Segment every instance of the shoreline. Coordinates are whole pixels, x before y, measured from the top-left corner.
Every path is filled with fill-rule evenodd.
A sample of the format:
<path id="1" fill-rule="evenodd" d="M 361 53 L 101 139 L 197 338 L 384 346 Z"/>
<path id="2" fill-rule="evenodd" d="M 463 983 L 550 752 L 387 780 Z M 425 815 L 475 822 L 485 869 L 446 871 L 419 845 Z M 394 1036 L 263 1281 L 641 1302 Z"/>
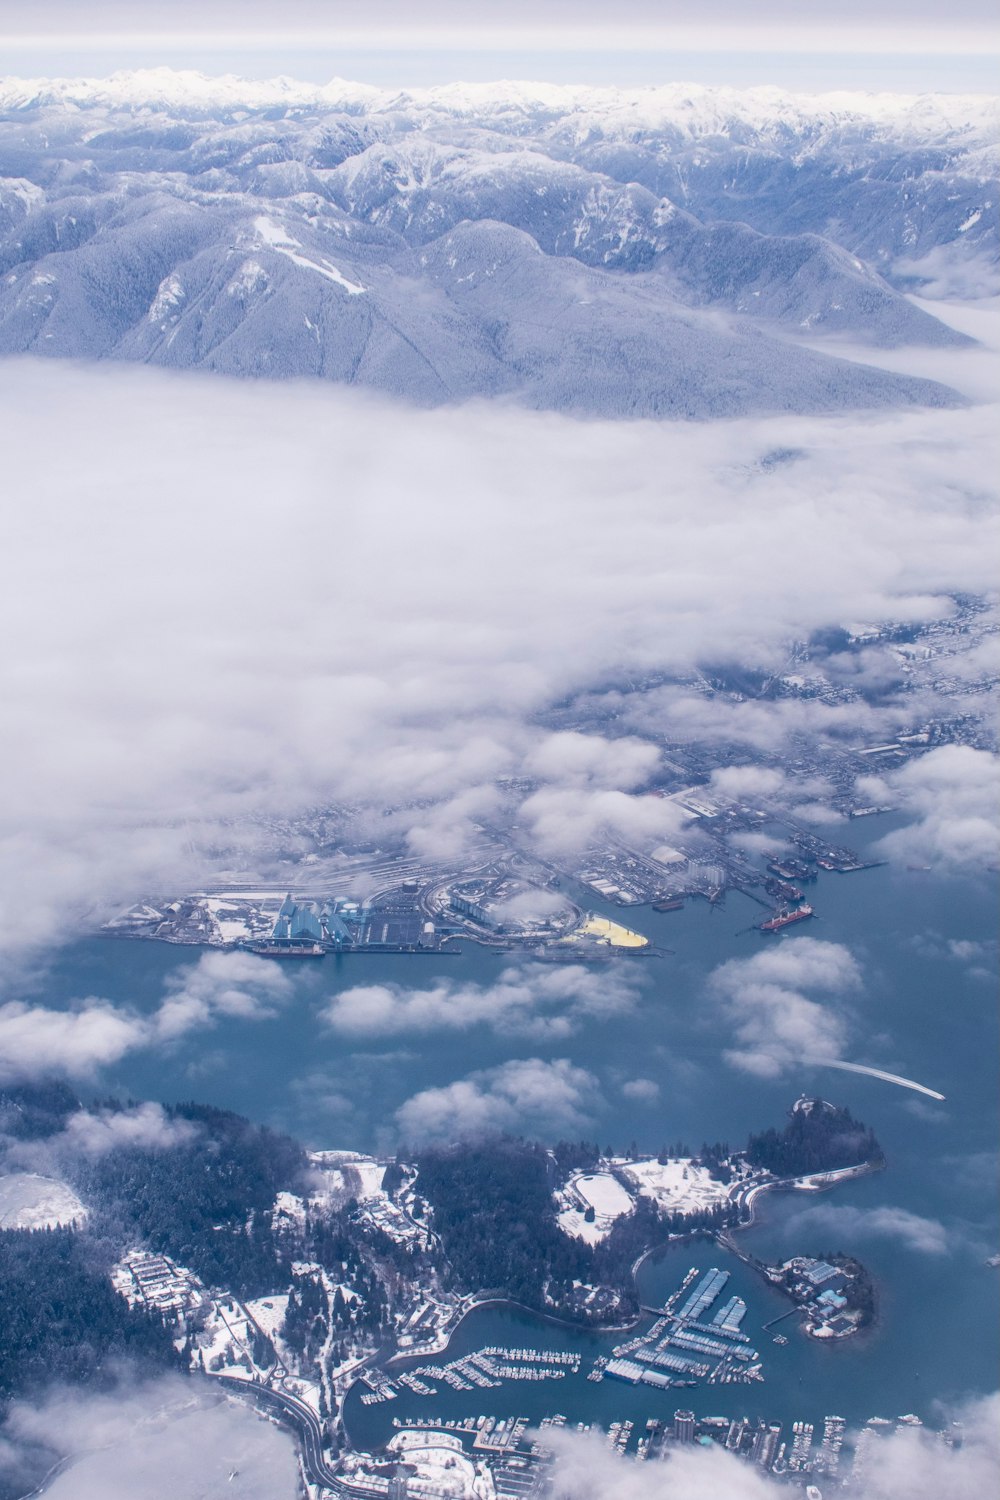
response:
<path id="1" fill-rule="evenodd" d="M 788 1178 L 776 1178 L 755 1183 L 748 1189 L 740 1207 L 748 1211 L 745 1217 L 738 1218 L 734 1224 L 726 1227 L 722 1232 L 733 1231 L 752 1227 L 755 1221 L 757 1198 L 768 1192 L 795 1191 L 815 1193 L 829 1191 L 841 1184 L 885 1169 L 885 1159 L 878 1161 L 869 1161 L 853 1166 Z"/>
<path id="2" fill-rule="evenodd" d="M 587 1324 L 573 1322 L 556 1314 L 537 1309 L 508 1297 L 487 1297 L 470 1303 L 461 1313 L 454 1325 L 431 1346 L 427 1346 L 415 1351 L 398 1351 L 381 1362 L 380 1368 L 385 1368 L 399 1361 L 411 1359 L 422 1359 L 445 1352 L 462 1325 L 471 1314 L 482 1308 L 495 1307 L 506 1307 L 577 1333 L 609 1334 L 630 1331 L 642 1318 L 641 1310 L 633 1319 L 623 1323 Z"/>
<path id="3" fill-rule="evenodd" d="M 753 1184 L 748 1190 L 742 1204 L 736 1205 L 747 1214 L 717 1231 L 698 1226 L 686 1233 L 668 1235 L 642 1251 L 629 1268 L 629 1276 L 635 1297 L 640 1300 L 639 1277 L 644 1264 L 661 1250 L 703 1238 L 711 1240 L 763 1275 L 759 1268 L 763 1263 L 722 1239 L 737 1230 L 753 1228 L 756 1218 L 756 1199 L 771 1191 L 828 1191 L 840 1184 L 883 1169 L 885 1162 L 867 1162 L 825 1173 L 815 1173 L 796 1178 L 774 1179 Z M 399 1350 L 381 1360 L 376 1357 L 373 1361 L 379 1368 L 386 1369 L 403 1361 L 432 1358 L 445 1352 L 467 1318 L 480 1308 L 507 1307 L 576 1333 L 610 1334 L 628 1332 L 638 1326 L 648 1314 L 640 1307 L 636 1315 L 625 1322 L 598 1324 L 579 1323 L 508 1297 L 473 1298 L 463 1307 L 455 1322 L 442 1331 L 434 1341 L 416 1350 Z M 354 1380 L 343 1398 L 354 1386 Z"/>
<path id="4" fill-rule="evenodd" d="M 643 1250 L 630 1266 L 629 1275 L 640 1308 L 635 1317 L 623 1323 L 588 1325 L 570 1321 L 556 1314 L 534 1308 L 508 1297 L 490 1297 L 476 1298 L 463 1307 L 456 1321 L 431 1344 L 414 1351 L 398 1351 L 383 1358 L 375 1356 L 370 1363 L 386 1372 L 408 1360 L 426 1360 L 447 1352 L 451 1343 L 469 1316 L 482 1308 L 507 1308 L 565 1329 L 575 1334 L 590 1333 L 598 1336 L 630 1332 L 654 1314 L 643 1307 L 638 1279 L 644 1265 L 660 1251 L 703 1238 L 714 1241 L 717 1246 L 750 1267 L 769 1285 L 781 1292 L 764 1270 L 765 1263 L 738 1247 L 730 1238 L 735 1230 L 752 1228 L 756 1218 L 756 1200 L 770 1191 L 828 1191 L 840 1184 L 882 1170 L 886 1163 L 882 1160 L 795 1178 L 775 1179 L 752 1184 L 739 1208 L 748 1214 L 718 1231 L 699 1226 L 687 1233 L 670 1235 Z M 815 1346 L 842 1346 L 865 1334 L 870 1334 L 877 1325 L 877 1316 L 871 1323 L 855 1329 L 851 1335 L 834 1338 L 817 1338 L 799 1322 L 798 1329 Z M 340 1416 L 348 1441 L 353 1444 L 346 1418 L 346 1401 L 363 1374 L 360 1370 L 340 1399 Z M 801 1310 L 794 1301 L 788 1315 Z"/>

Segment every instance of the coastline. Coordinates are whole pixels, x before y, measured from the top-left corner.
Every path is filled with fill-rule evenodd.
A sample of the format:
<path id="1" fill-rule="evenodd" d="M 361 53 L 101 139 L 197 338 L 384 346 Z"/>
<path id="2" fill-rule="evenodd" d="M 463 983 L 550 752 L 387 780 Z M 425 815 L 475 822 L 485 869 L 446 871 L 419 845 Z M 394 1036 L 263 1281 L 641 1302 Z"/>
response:
<path id="1" fill-rule="evenodd" d="M 816 1173 L 796 1178 L 774 1179 L 752 1184 L 741 1202 L 733 1201 L 742 1215 L 718 1232 L 698 1226 L 687 1233 L 670 1234 L 643 1250 L 630 1267 L 629 1274 L 635 1296 L 640 1300 L 639 1275 L 646 1262 L 667 1247 L 703 1238 L 714 1239 L 717 1244 L 762 1274 L 762 1263 L 730 1241 L 729 1237 L 735 1230 L 751 1228 L 756 1220 L 756 1199 L 769 1191 L 827 1192 L 841 1183 L 884 1169 L 884 1161 L 863 1163 L 825 1173 Z M 503 1296 L 474 1297 L 463 1304 L 457 1317 L 430 1343 L 413 1350 L 399 1350 L 384 1358 L 375 1357 L 372 1362 L 385 1370 L 409 1360 L 427 1359 L 444 1353 L 468 1317 L 480 1308 L 507 1307 L 577 1333 L 607 1334 L 630 1332 L 648 1315 L 641 1304 L 635 1316 L 624 1322 L 601 1324 L 583 1324 Z M 344 1393 L 344 1400 L 361 1374 L 361 1370 Z"/>
<path id="2" fill-rule="evenodd" d="M 396 1351 L 388 1356 L 375 1355 L 368 1363 L 388 1372 L 410 1361 L 423 1360 L 444 1354 L 468 1317 L 481 1308 L 506 1308 L 578 1334 L 610 1335 L 631 1332 L 656 1310 L 647 1308 L 642 1302 L 638 1281 L 644 1264 L 661 1250 L 691 1241 L 709 1239 L 744 1263 L 779 1292 L 763 1261 L 738 1246 L 732 1236 L 735 1230 L 754 1227 L 758 1197 L 770 1191 L 826 1192 L 845 1182 L 882 1170 L 885 1166 L 884 1158 L 826 1172 L 755 1182 L 743 1194 L 731 1200 L 738 1213 L 733 1223 L 715 1231 L 699 1226 L 686 1233 L 669 1235 L 644 1249 L 633 1262 L 628 1272 L 639 1307 L 635 1316 L 625 1322 L 596 1325 L 581 1324 L 503 1296 L 472 1297 L 462 1305 L 457 1317 L 432 1342 L 412 1351 Z M 818 1337 L 799 1320 L 796 1325 L 813 1346 L 843 1346 L 873 1332 L 878 1322 L 877 1314 L 870 1322 L 854 1328 L 848 1336 Z M 347 1399 L 364 1372 L 360 1368 L 340 1398 L 340 1417 L 349 1442 L 353 1442 L 346 1418 Z M 799 1311 L 799 1304 L 790 1298 L 789 1316 Z"/>
<path id="3" fill-rule="evenodd" d="M 803 1176 L 788 1178 L 776 1178 L 755 1183 L 748 1189 L 740 1205 L 741 1209 L 747 1210 L 746 1216 L 741 1216 L 723 1232 L 752 1227 L 755 1219 L 757 1197 L 771 1191 L 802 1191 L 815 1193 L 828 1191 L 845 1182 L 883 1170 L 886 1164 L 884 1159 L 864 1163 L 823 1173 L 814 1173 Z"/>
<path id="4" fill-rule="evenodd" d="M 385 1359 L 379 1367 L 384 1368 L 403 1360 L 422 1359 L 445 1352 L 464 1322 L 474 1312 L 485 1307 L 508 1307 L 576 1333 L 608 1334 L 629 1331 L 641 1321 L 643 1315 L 641 1311 L 632 1319 L 624 1323 L 586 1324 L 571 1321 L 556 1314 L 537 1309 L 508 1297 L 487 1297 L 470 1302 L 463 1310 L 454 1324 L 431 1345 L 426 1345 L 417 1350 L 399 1351 Z"/>

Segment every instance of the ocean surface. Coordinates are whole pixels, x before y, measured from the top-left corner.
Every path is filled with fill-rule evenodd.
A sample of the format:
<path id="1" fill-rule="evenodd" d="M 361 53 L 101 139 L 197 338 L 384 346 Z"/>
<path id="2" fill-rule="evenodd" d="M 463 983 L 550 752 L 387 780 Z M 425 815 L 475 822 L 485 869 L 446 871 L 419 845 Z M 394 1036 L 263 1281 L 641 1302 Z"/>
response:
<path id="1" fill-rule="evenodd" d="M 637 1005 L 623 1017 L 582 1020 L 574 1034 L 551 1041 L 501 1034 L 489 1027 L 345 1039 L 322 1022 L 323 1006 L 337 989 L 366 984 L 489 984 L 517 958 L 468 945 L 458 957 L 342 955 L 286 969 L 294 989 L 278 1015 L 261 1021 L 227 1017 L 185 1035 L 166 1052 L 136 1052 L 95 1081 L 93 1094 L 211 1102 L 292 1132 L 310 1146 L 390 1150 L 398 1138 L 394 1112 L 416 1093 L 522 1057 L 566 1058 L 595 1077 L 583 1133 L 607 1146 L 652 1151 L 680 1138 L 696 1150 L 704 1139 L 743 1144 L 749 1131 L 783 1123 L 790 1104 L 802 1091 L 845 1104 L 879 1134 L 887 1169 L 823 1195 L 766 1194 L 741 1242 L 764 1260 L 841 1250 L 857 1255 L 874 1273 L 880 1294 L 877 1327 L 834 1348 L 814 1344 L 787 1322 L 788 1346 L 776 1346 L 760 1326 L 790 1305 L 735 1259 L 703 1240 L 674 1247 L 641 1269 L 642 1297 L 654 1304 L 670 1293 L 690 1266 L 724 1265 L 750 1308 L 744 1327 L 764 1356 L 765 1383 L 666 1392 L 584 1379 L 593 1359 L 624 1336 L 583 1335 L 510 1308 L 483 1307 L 467 1317 L 442 1360 L 488 1344 L 583 1349 L 580 1376 L 465 1394 L 448 1389 L 365 1408 L 354 1393 L 345 1414 L 352 1439 L 365 1445 L 391 1436 L 392 1417 L 563 1414 L 573 1423 L 647 1418 L 689 1405 L 700 1415 L 744 1414 L 788 1422 L 836 1413 L 852 1421 L 912 1412 L 933 1423 L 947 1404 L 996 1387 L 1000 1272 L 984 1264 L 1000 1243 L 997 1185 L 998 1093 L 997 1087 L 996 878 L 986 874 L 958 878 L 891 865 L 853 874 L 823 873 L 808 894 L 818 918 L 770 940 L 746 929 L 763 914 L 751 900 L 731 893 L 719 910 L 695 899 L 673 914 L 586 904 L 627 921 L 673 955 L 620 960 L 645 978 Z M 818 997 L 849 1015 L 849 1059 L 902 1074 L 947 1095 L 943 1104 L 883 1081 L 800 1065 L 777 1078 L 756 1078 L 724 1061 L 733 1038 L 723 1008 L 705 984 L 717 964 L 757 953 L 765 943 L 797 943 L 807 936 L 846 944 L 863 968 L 864 988 L 843 998 Z M 199 950 L 95 936 L 57 951 L 7 996 L 59 1006 L 94 995 L 150 1013 L 199 959 Z M 858 849 L 887 830 L 887 819 L 869 819 L 834 835 Z M 640 1076 L 659 1085 L 658 1101 L 628 1097 L 621 1085 Z"/>

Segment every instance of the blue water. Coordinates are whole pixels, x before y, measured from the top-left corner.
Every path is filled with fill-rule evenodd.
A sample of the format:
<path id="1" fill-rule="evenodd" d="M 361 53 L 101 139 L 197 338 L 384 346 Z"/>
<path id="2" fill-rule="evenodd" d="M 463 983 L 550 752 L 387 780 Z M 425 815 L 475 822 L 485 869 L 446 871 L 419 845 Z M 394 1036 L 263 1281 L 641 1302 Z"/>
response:
<path id="1" fill-rule="evenodd" d="M 288 970 L 295 992 L 278 1017 L 261 1021 L 226 1019 L 190 1034 L 164 1053 L 136 1052 L 95 1081 L 95 1092 L 209 1101 L 292 1131 L 310 1145 L 390 1150 L 395 1140 L 394 1111 L 411 1095 L 516 1057 L 568 1058 L 600 1081 L 586 1131 L 603 1145 L 656 1150 L 666 1141 L 744 1140 L 748 1130 L 782 1122 L 790 1102 L 803 1090 L 837 1100 L 874 1127 L 887 1153 L 887 1170 L 817 1198 L 798 1194 L 767 1197 L 744 1243 L 763 1259 L 840 1249 L 858 1254 L 877 1276 L 880 1320 L 873 1332 L 836 1348 L 818 1346 L 793 1333 L 785 1349 L 763 1341 L 766 1384 L 665 1393 L 577 1379 L 466 1395 L 444 1390 L 435 1401 L 406 1397 L 377 1408 L 348 1404 L 349 1430 L 362 1443 L 389 1435 L 392 1415 L 565 1414 L 575 1422 L 655 1415 L 686 1403 L 702 1414 L 737 1412 L 789 1420 L 836 1411 L 851 1420 L 912 1410 L 932 1421 L 938 1401 L 995 1387 L 1000 1275 L 983 1264 L 1000 1240 L 996 1179 L 998 1134 L 995 879 L 951 879 L 891 866 L 849 875 L 823 874 L 809 895 L 820 917 L 775 940 L 742 931 L 761 916 L 759 906 L 733 895 L 721 911 L 694 900 L 678 913 L 634 909 L 626 919 L 675 956 L 631 961 L 647 981 L 635 1012 L 612 1021 L 590 1020 L 555 1044 L 496 1035 L 490 1028 L 347 1042 L 321 1024 L 323 1002 L 341 986 L 390 982 L 422 989 L 440 979 L 488 984 L 513 960 L 472 946 L 454 958 L 344 955 Z M 848 999 L 851 1058 L 915 1078 L 948 1096 L 944 1105 L 876 1080 L 802 1066 L 780 1079 L 754 1078 L 721 1061 L 730 1038 L 717 1002 L 706 992 L 706 977 L 722 960 L 753 955 L 764 942 L 797 942 L 807 935 L 847 943 L 864 968 L 864 990 Z M 148 1013 L 160 1003 L 167 983 L 199 958 L 196 950 L 94 937 L 60 951 L 18 991 L 22 998 L 60 1005 L 94 994 Z M 559 1329 L 516 1312 L 481 1309 L 462 1326 L 453 1352 L 497 1342 L 606 1351 L 613 1340 Z M 749 1333 L 774 1313 L 777 1294 L 715 1248 L 683 1246 L 643 1268 L 643 1293 L 653 1300 L 668 1293 L 691 1264 L 726 1263 L 750 1305 Z M 913 1221 L 870 1220 L 868 1210 L 892 1210 L 929 1220 L 933 1254 L 913 1243 Z M 662 1091 L 655 1107 L 622 1094 L 621 1084 L 635 1075 L 654 1079 Z M 985 944 L 978 956 L 959 959 L 948 951 L 947 939 Z M 886 830 L 873 820 L 849 829 L 854 847 Z"/>

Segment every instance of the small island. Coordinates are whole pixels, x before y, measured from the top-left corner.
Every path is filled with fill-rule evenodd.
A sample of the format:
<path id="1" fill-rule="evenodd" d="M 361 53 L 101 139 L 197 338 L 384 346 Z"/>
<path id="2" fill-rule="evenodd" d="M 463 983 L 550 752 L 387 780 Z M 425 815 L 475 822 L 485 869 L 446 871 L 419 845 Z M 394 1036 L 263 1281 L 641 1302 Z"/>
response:
<path id="1" fill-rule="evenodd" d="M 838 1252 L 824 1254 L 821 1258 L 795 1257 L 765 1270 L 768 1279 L 793 1299 L 803 1314 L 803 1331 L 812 1338 L 824 1340 L 843 1339 L 859 1332 L 874 1323 L 876 1307 L 874 1284 L 867 1269 L 856 1259 Z"/>

